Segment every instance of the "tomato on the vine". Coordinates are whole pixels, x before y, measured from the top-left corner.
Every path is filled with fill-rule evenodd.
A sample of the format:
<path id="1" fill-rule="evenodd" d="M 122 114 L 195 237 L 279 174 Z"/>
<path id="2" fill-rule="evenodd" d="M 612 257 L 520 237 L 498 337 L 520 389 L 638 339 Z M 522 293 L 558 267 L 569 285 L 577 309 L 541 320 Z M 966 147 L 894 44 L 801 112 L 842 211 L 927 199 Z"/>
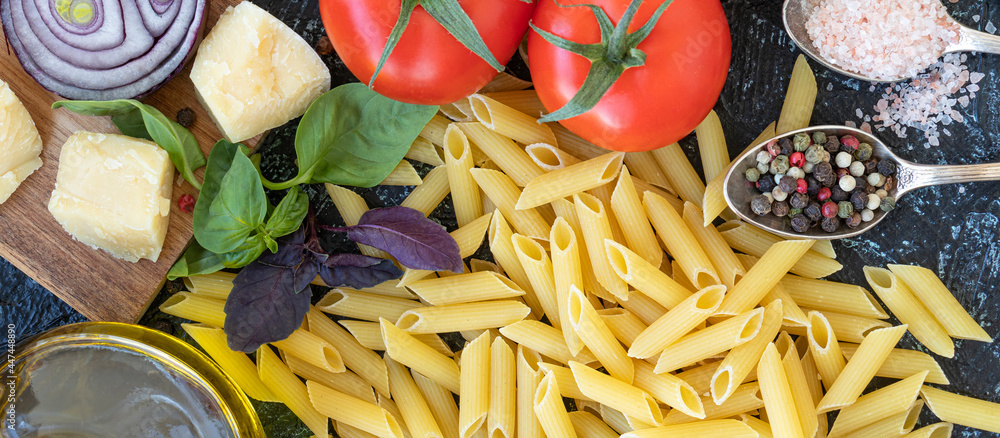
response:
<path id="1" fill-rule="evenodd" d="M 353 74 L 377 92 L 395 100 L 417 104 L 444 104 L 454 102 L 475 92 L 491 80 L 515 52 L 526 31 L 536 3 L 523 0 L 319 0 L 322 20 L 336 52 Z M 380 62 L 384 62 L 374 81 L 370 81 Z M 382 59 L 387 48 L 388 56 Z"/>
<path id="2" fill-rule="evenodd" d="M 674 0 L 664 7 L 665 0 L 589 0 L 585 2 L 571 2 L 567 0 L 539 0 L 528 37 L 529 66 L 534 84 L 542 103 L 552 116 L 542 120 L 556 120 L 581 137 L 604 148 L 623 151 L 643 151 L 665 146 L 686 136 L 704 119 L 717 100 L 727 76 L 731 53 L 731 39 L 727 20 L 719 0 Z M 620 21 L 626 28 L 616 29 Z"/>

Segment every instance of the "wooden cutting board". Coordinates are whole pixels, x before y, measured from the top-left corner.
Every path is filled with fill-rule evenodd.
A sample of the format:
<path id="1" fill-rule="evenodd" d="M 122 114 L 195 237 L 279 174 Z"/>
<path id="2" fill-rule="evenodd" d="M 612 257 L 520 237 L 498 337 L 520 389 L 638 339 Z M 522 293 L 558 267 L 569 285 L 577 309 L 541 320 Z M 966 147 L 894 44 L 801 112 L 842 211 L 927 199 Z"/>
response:
<path id="1" fill-rule="evenodd" d="M 0 205 L 0 255 L 26 273 L 89 319 L 96 321 L 136 322 L 162 287 L 167 271 L 183 252 L 192 238 L 192 214 L 179 210 L 177 199 L 186 194 L 197 196 L 197 190 L 186 182 L 173 188 L 169 228 L 162 251 L 156 264 L 145 259 L 135 264 L 120 260 L 101 250 L 95 250 L 73 239 L 55 220 L 46 207 L 55 182 L 61 147 L 72 133 L 81 130 L 97 132 L 118 133 L 109 118 L 80 116 L 65 110 L 51 110 L 51 104 L 61 98 L 44 89 L 25 73 L 14 54 L 0 46 L 0 79 L 8 83 L 32 116 L 43 141 L 42 167 L 34 172 L 6 202 Z M 191 108 L 197 116 L 191 129 L 206 154 L 222 135 L 196 99 L 193 85 L 189 78 L 190 65 L 165 86 L 144 100 L 172 119 L 180 109 Z M 238 4 L 240 0 L 208 0 L 205 33 L 209 30 L 228 6 Z M 260 136 L 243 143 L 253 148 Z M 200 178 L 203 173 L 201 168 L 196 174 Z"/>

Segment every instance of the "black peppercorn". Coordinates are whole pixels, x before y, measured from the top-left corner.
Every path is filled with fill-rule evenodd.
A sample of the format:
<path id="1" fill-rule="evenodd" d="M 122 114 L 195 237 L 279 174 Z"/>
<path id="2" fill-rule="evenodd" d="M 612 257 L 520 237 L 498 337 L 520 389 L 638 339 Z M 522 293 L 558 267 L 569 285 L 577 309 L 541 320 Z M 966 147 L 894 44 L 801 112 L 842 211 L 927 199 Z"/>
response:
<path id="1" fill-rule="evenodd" d="M 863 162 L 865 169 L 865 175 L 875 173 L 879 170 L 877 169 L 879 160 L 875 159 L 870 159 Z"/>
<path id="2" fill-rule="evenodd" d="M 771 212 L 772 206 L 771 202 L 766 195 L 756 195 L 751 200 L 751 209 L 755 214 L 760 215 L 766 215 Z"/>
<path id="3" fill-rule="evenodd" d="M 852 193 L 850 197 L 850 201 L 853 206 L 854 210 L 859 211 L 864 209 L 868 199 L 867 193 L 863 190 L 856 190 Z"/>
<path id="4" fill-rule="evenodd" d="M 832 166 L 829 162 L 822 162 L 814 166 L 813 175 L 824 187 L 832 187 L 837 181 L 835 173 Z"/>
<path id="5" fill-rule="evenodd" d="M 880 160 L 877 166 L 879 173 L 887 177 L 895 174 L 896 168 L 895 164 L 889 160 Z"/>
<path id="6" fill-rule="evenodd" d="M 803 212 L 810 220 L 815 222 L 819 220 L 823 217 L 822 212 L 821 205 L 817 202 L 813 201 L 805 208 Z"/>
<path id="7" fill-rule="evenodd" d="M 836 231 L 840 224 L 840 220 L 835 216 L 833 217 L 824 217 L 821 222 L 821 227 L 825 232 L 831 233 Z"/>
<path id="8" fill-rule="evenodd" d="M 807 185 L 807 194 L 812 196 L 816 196 L 822 186 L 816 178 L 811 175 L 807 175 L 806 179 Z"/>
<path id="9" fill-rule="evenodd" d="M 791 155 L 794 151 L 794 146 L 792 140 L 787 137 L 778 140 L 778 145 L 780 148 L 780 154 L 785 155 Z"/>
<path id="10" fill-rule="evenodd" d="M 771 192 L 775 188 L 776 184 L 772 178 L 766 175 L 762 175 L 762 177 L 757 181 L 757 186 L 760 191 L 764 193 Z"/>
<path id="11" fill-rule="evenodd" d="M 871 194 L 876 192 L 879 188 L 870 184 L 866 182 L 864 188 L 864 192 L 867 194 Z"/>
<path id="12" fill-rule="evenodd" d="M 862 223 L 862 219 L 861 215 L 857 212 L 853 212 L 850 216 L 845 219 L 845 224 L 847 227 L 852 229 L 858 227 Z"/>
<path id="13" fill-rule="evenodd" d="M 795 232 L 804 233 L 810 228 L 811 222 L 806 216 L 801 214 L 791 217 L 791 227 Z"/>
<path id="14" fill-rule="evenodd" d="M 833 135 L 828 135 L 824 146 L 827 151 L 832 154 L 839 152 L 840 145 L 840 141 L 837 136 Z"/>
<path id="15" fill-rule="evenodd" d="M 771 206 L 771 210 L 774 215 L 779 217 L 783 217 L 788 215 L 790 208 L 787 202 L 783 201 L 774 202 Z"/>
<path id="16" fill-rule="evenodd" d="M 780 179 L 778 186 L 783 191 L 786 193 L 792 193 L 796 191 L 797 185 L 797 180 L 793 177 L 786 175 Z"/>
<path id="17" fill-rule="evenodd" d="M 798 209 L 802 209 L 806 208 L 809 204 L 810 197 L 806 194 L 795 192 L 790 197 L 788 202 L 792 208 Z"/>
<path id="18" fill-rule="evenodd" d="M 836 185 L 831 188 L 831 200 L 838 203 L 849 199 L 850 195 L 848 192 L 843 190 L 839 185 Z"/>
<path id="19" fill-rule="evenodd" d="M 195 115 L 194 111 L 187 107 L 178 111 L 176 115 L 176 120 L 179 125 L 186 128 L 190 128 L 193 124 L 195 120 Z"/>

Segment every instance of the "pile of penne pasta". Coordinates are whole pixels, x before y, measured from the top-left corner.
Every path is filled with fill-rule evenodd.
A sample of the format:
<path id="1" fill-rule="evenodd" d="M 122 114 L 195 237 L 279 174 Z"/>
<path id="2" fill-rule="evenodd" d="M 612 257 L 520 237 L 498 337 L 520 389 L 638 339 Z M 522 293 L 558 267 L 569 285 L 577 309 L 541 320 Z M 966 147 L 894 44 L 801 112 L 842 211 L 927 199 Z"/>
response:
<path id="1" fill-rule="evenodd" d="M 935 354 L 953 356 L 952 337 L 992 342 L 931 271 L 917 267 L 865 268 L 872 289 L 904 325 L 891 326 L 887 312 L 864 287 L 819 279 L 842 268 L 829 242 L 785 240 L 731 218 L 720 190 L 730 160 L 718 118 L 713 112 L 697 130 L 707 185 L 696 174 L 677 143 L 649 153 L 606 153 L 556 125 L 538 125 L 534 116 L 544 111 L 533 91 L 484 92 L 442 108 L 414 144 L 407 158 L 435 165 L 401 204 L 429 215 L 450 193 L 459 227 L 451 233 L 467 259 L 487 240 L 493 261 L 471 259 L 464 274 L 407 269 L 402 278 L 365 290 L 333 289 L 311 309 L 301 327 L 290 338 L 259 349 L 255 359 L 226 347 L 223 308 L 234 274 L 220 273 L 184 279 L 190 290 L 171 297 L 160 310 L 198 322 L 183 328 L 254 399 L 284 403 L 318 436 L 328 435 L 328 417 L 341 437 L 786 437 L 949 437 L 954 423 L 1000 432 L 1000 405 L 927 387 L 949 383 L 932 355 L 894 347 L 907 330 Z M 762 139 L 807 125 L 816 93 L 816 82 L 804 60 L 799 59 L 779 122 L 760 135 Z M 354 225 L 369 206 L 352 190 L 328 185 L 328 192 L 347 225 Z M 918 415 L 925 405 L 943 421 L 912 432 Z M 439 334 L 458 332 L 468 343 L 454 353 Z M 899 381 L 863 395 L 863 391 L 875 376 Z M 523 85 L 507 76 L 491 86 Z M 363 254 L 386 256 L 377 249 L 360 246 Z M 837 412 L 836 421 L 828 425 L 829 412 Z M 720 215 L 729 222 L 712 225 Z"/>

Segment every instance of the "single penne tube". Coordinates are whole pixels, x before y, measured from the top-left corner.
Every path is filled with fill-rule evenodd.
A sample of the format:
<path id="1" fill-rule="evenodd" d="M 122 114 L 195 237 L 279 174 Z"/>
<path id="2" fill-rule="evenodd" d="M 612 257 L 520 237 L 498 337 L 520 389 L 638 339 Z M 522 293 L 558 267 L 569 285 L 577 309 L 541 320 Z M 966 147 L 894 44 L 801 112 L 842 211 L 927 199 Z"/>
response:
<path id="1" fill-rule="evenodd" d="M 494 258 L 509 279 L 525 292 L 524 297 L 526 303 L 532 310 L 534 316 L 540 318 L 544 312 L 534 291 L 531 287 L 530 281 L 520 262 L 512 242 L 513 232 L 502 213 L 494 211 L 488 230 L 488 241 L 490 250 Z"/>
<path id="2" fill-rule="evenodd" d="M 656 426 L 662 424 L 663 418 L 662 413 L 656 401 L 649 393 L 635 387 L 628 383 L 602 373 L 578 362 L 573 361 L 569 364 L 580 390 L 592 400 L 617 410 L 630 417 L 635 418 L 642 422 Z"/>
<path id="3" fill-rule="evenodd" d="M 338 322 L 356 339 L 356 341 L 365 348 L 376 351 L 385 351 L 386 347 L 382 338 L 380 325 L 376 322 L 349 320 L 344 319 Z M 412 336 L 421 342 L 431 347 L 436 351 L 449 357 L 455 355 L 443 340 L 436 334 L 429 333 L 423 334 L 411 333 Z"/>
<path id="4" fill-rule="evenodd" d="M 934 353 L 949 358 L 954 357 L 954 343 L 941 322 L 937 320 L 926 306 L 917 298 L 909 287 L 897 278 L 895 274 L 886 269 L 867 266 L 863 268 L 866 279 L 877 295 L 901 322 L 908 325 L 910 333 L 920 342 Z"/>
<path id="5" fill-rule="evenodd" d="M 532 87 L 532 82 L 521 79 L 511 74 L 504 72 L 500 72 L 478 92 L 491 95 L 506 92 L 511 92 L 515 90 L 522 90 L 534 92 L 534 90 L 525 90 Z"/>
<path id="6" fill-rule="evenodd" d="M 611 208 L 622 230 L 626 242 L 630 248 L 653 266 L 658 266 L 662 263 L 663 251 L 659 246 L 651 224 L 643 213 L 642 200 L 634 185 L 628 168 L 623 168 L 613 191 L 610 202 Z"/>
<path id="7" fill-rule="evenodd" d="M 838 340 L 845 342 L 859 343 L 872 331 L 883 328 L 888 328 L 892 326 L 888 321 L 830 312 L 821 312 L 825 316 Z M 785 324 L 782 329 L 795 336 L 805 336 L 807 333 L 807 327 L 800 325 L 791 325 Z M 809 313 L 813 309 L 803 309 Z"/>
<path id="8" fill-rule="evenodd" d="M 705 225 L 701 223 L 703 215 L 702 211 L 693 203 L 685 202 L 682 218 L 698 242 L 708 256 L 715 268 L 723 284 L 731 289 L 746 273 L 744 267 L 733 251 L 712 224 Z"/>
<path id="9" fill-rule="evenodd" d="M 645 151 L 639 152 L 629 152 L 625 154 L 624 162 L 634 176 L 639 179 L 647 183 L 665 190 L 671 193 L 675 192 L 668 179 L 659 166 L 652 152 Z"/>
<path id="10" fill-rule="evenodd" d="M 553 270 L 554 289 L 559 321 L 569 321 L 569 308 L 568 308 L 570 288 L 574 286 L 580 289 L 584 289 L 580 250 L 580 245 L 577 240 L 575 231 L 565 218 L 559 216 L 552 226 L 550 237 L 551 259 Z M 585 346 L 574 330 L 563 330 L 563 334 L 571 353 L 577 353 Z"/>
<path id="11" fill-rule="evenodd" d="M 671 309 L 690 296 L 693 292 L 664 273 L 655 265 L 651 264 L 645 259 L 625 246 L 611 239 L 604 239 L 604 249 L 609 263 L 615 274 L 622 280 L 666 309 Z"/>
<path id="12" fill-rule="evenodd" d="M 439 425 L 434 417 L 430 407 L 409 371 L 403 366 L 386 356 L 385 361 L 389 373 L 390 385 L 394 399 L 401 401 L 398 405 L 401 413 L 401 419 L 408 429 L 412 436 L 427 437 L 439 437 L 443 435 Z"/>
<path id="13" fill-rule="evenodd" d="M 701 157 L 702 165 L 705 177 L 705 181 L 710 181 L 720 174 L 724 174 L 729 166 L 730 161 L 728 148 L 720 119 L 715 111 L 711 110 L 704 120 L 696 127 L 695 131 L 698 143 L 698 149 Z"/>
<path id="14" fill-rule="evenodd" d="M 460 393 L 460 375 L 459 366 L 451 359 L 423 343 L 385 319 L 380 319 L 382 334 L 386 347 L 386 353 L 394 360 L 424 375 L 440 384 L 456 394 Z"/>
<path id="15" fill-rule="evenodd" d="M 732 166 L 731 162 L 724 171 L 711 178 L 706 186 L 703 198 L 700 205 L 703 211 L 703 226 L 708 226 L 721 214 L 727 210 L 728 206 L 724 198 L 725 189 L 723 187 L 726 175 Z M 741 155 L 768 139 L 775 137 L 775 130 L 776 122 L 771 122 L 757 138 L 749 144 L 745 150 L 738 155 Z M 727 220 L 731 219 L 735 219 L 735 215 L 730 212 L 725 215 Z"/>
<path id="16" fill-rule="evenodd" d="M 341 423 L 334 421 L 334 430 L 339 438 L 378 438 L 374 435 L 343 423 Z"/>
<path id="17" fill-rule="evenodd" d="M 806 380 L 806 384 L 810 393 L 813 406 L 819 403 L 823 396 L 823 388 L 820 376 L 813 357 L 806 344 L 805 348 L 799 349 L 797 346 L 796 350 L 805 352 L 801 359 L 801 364 Z M 829 428 L 828 416 L 825 414 L 817 414 L 817 431 L 816 436 L 826 438 Z"/>
<path id="18" fill-rule="evenodd" d="M 580 160 L 550 144 L 544 143 L 534 143 L 526 146 L 524 150 L 537 166 L 546 172 L 552 172 L 580 162 Z"/>
<path id="19" fill-rule="evenodd" d="M 619 434 L 599 418 L 590 412 L 578 411 L 568 412 L 572 424 L 579 438 L 618 438 Z"/>
<path id="20" fill-rule="evenodd" d="M 783 310 L 783 301 L 774 301 L 765 307 L 761 327 L 757 334 L 749 341 L 732 349 L 725 357 L 711 377 L 710 389 L 713 401 L 717 405 L 725 402 L 747 378 L 755 368 L 768 344 L 774 339 L 780 329 Z"/>
<path id="21" fill-rule="evenodd" d="M 461 100 L 452 103 L 441 105 L 439 107 L 439 112 L 450 120 L 457 122 L 468 122 L 476 120 L 472 114 L 471 107 L 467 100 Z"/>
<path id="22" fill-rule="evenodd" d="M 609 261 L 602 250 L 606 239 L 614 239 L 606 208 L 602 202 L 595 196 L 585 193 L 573 195 L 577 215 L 588 255 L 597 280 L 603 288 L 613 295 L 618 300 L 628 300 L 628 288 L 625 282 L 614 273 Z"/>
<path id="23" fill-rule="evenodd" d="M 312 380 L 349 395 L 373 403 L 377 403 L 377 398 L 373 387 L 361 377 L 349 370 L 337 373 L 330 372 L 310 364 L 294 356 L 282 352 L 281 357 L 290 370 L 296 375 L 306 380 Z"/>
<path id="24" fill-rule="evenodd" d="M 443 146 L 444 135 L 447 127 L 451 122 L 449 119 L 441 115 L 434 115 L 421 131 L 419 136 L 428 140 L 433 144 L 440 147 Z"/>
<path id="25" fill-rule="evenodd" d="M 962 339 L 968 339 L 983 342 L 993 342 L 992 337 L 974 320 L 942 282 L 939 276 L 929 269 L 917 266 L 895 265 L 889 263 L 888 267 L 902 283 L 906 284 L 910 290 L 944 328 L 951 337 Z"/>
<path id="26" fill-rule="evenodd" d="M 503 275 L 489 271 L 462 274 L 441 278 L 434 278 L 416 281 L 408 285 L 409 289 L 418 295 L 421 299 L 434 306 L 439 306 L 518 297 L 524 295 L 524 291 L 515 283 Z"/>
<path id="27" fill-rule="evenodd" d="M 410 373 L 417 387 L 418 387 L 434 417 L 442 433 L 441 437 L 448 438 L 460 438 L 459 431 L 459 411 L 452 393 L 441 385 L 417 372 L 410 369 Z"/>
<path id="28" fill-rule="evenodd" d="M 847 436 L 853 432 L 877 421 L 907 411 L 917 399 L 928 372 L 924 371 L 859 397 L 855 403 L 841 410 L 828 436 L 832 438 Z"/>
<path id="29" fill-rule="evenodd" d="M 653 366 L 643 361 L 635 360 L 635 378 L 633 383 L 636 388 L 648 392 L 656 400 L 695 418 L 704 418 L 705 414 L 703 405 L 699 396 L 690 385 L 681 379 L 668 373 L 656 374 Z"/>
<path id="30" fill-rule="evenodd" d="M 461 258 L 465 259 L 473 255 L 481 246 L 491 222 L 492 213 L 488 213 L 475 220 L 449 233 L 459 246 L 459 251 Z M 434 271 L 411 269 L 407 268 L 404 273 L 403 277 L 398 281 L 397 287 L 407 286 L 434 273 Z"/>
<path id="31" fill-rule="evenodd" d="M 446 129 L 444 151 L 448 180 L 455 210 L 456 219 L 459 226 L 463 226 L 483 215 L 481 194 L 478 186 L 469 171 L 475 166 L 472 154 L 472 149 L 466 136 L 456 125 L 452 124 Z"/>
<path id="32" fill-rule="evenodd" d="M 816 80 L 814 74 L 810 68 L 804 55 L 800 54 L 795 63 L 777 125 L 776 130 L 777 136 L 788 132 L 808 127 L 811 119 L 818 91 Z"/>
<path id="33" fill-rule="evenodd" d="M 336 288 L 330 291 L 316 304 L 316 308 L 326 313 L 334 315 L 370 321 L 378 321 L 379 317 L 395 321 L 407 310 L 424 306 L 416 301 Z"/>
<path id="34" fill-rule="evenodd" d="M 371 287 L 358 290 L 362 292 L 399 298 L 414 299 L 418 299 L 419 297 L 404 287 L 398 287 L 398 280 L 389 280 Z M 340 288 L 344 290 L 349 288 Z"/>
<path id="35" fill-rule="evenodd" d="M 411 333 L 440 333 L 455 332 L 463 330 L 479 330 L 502 327 L 524 319 L 530 313 L 530 309 L 520 301 L 508 300 L 488 301 L 440 306 L 421 307 L 404 312 L 397 322 L 396 326 Z"/>
<path id="36" fill-rule="evenodd" d="M 511 224 L 516 231 L 536 239 L 547 240 L 550 232 L 550 226 L 541 216 L 537 209 L 525 210 L 518 210 L 514 207 L 521 194 L 520 190 L 510 177 L 501 172 L 484 169 L 472 169 L 470 171 L 479 186 L 496 207 Z"/>
<path id="37" fill-rule="evenodd" d="M 632 383 L 634 376 L 634 368 L 632 360 L 628 357 L 625 350 L 611 332 L 598 313 L 584 295 L 576 286 L 572 285 L 569 292 L 568 303 L 568 313 L 569 317 L 567 330 L 571 327 L 609 373 L 616 378 L 627 383 Z"/>
<path id="38" fill-rule="evenodd" d="M 756 308 L 703 329 L 687 335 L 667 347 L 661 354 L 655 369 L 657 373 L 672 371 L 692 364 L 698 361 L 731 349 L 749 341 L 760 331 L 763 321 L 764 308 Z"/>
<path id="39" fill-rule="evenodd" d="M 779 283 L 797 303 L 802 306 L 820 311 L 829 311 L 838 313 L 878 319 L 888 319 L 888 315 L 867 289 L 860 286 L 824 280 L 817 280 L 789 274 L 783 277 Z"/>
<path id="40" fill-rule="evenodd" d="M 425 175 L 423 182 L 412 191 L 399 205 L 421 211 L 425 216 L 429 216 L 450 192 L 450 184 L 448 178 L 447 166 L 437 166 Z"/>
<path id="41" fill-rule="evenodd" d="M 618 411 L 605 405 L 598 404 L 601 418 L 607 425 L 620 434 L 623 434 L 634 430 L 625 415 Z"/>
<path id="42" fill-rule="evenodd" d="M 514 234 L 511 238 L 514 251 L 529 281 L 541 308 L 554 327 L 564 330 L 558 307 L 552 261 L 548 254 L 539 242 L 521 234 Z"/>
<path id="43" fill-rule="evenodd" d="M 335 373 L 342 372 L 346 369 L 340 351 L 316 334 L 301 329 L 294 331 L 287 339 L 270 343 L 286 353 L 327 371 Z"/>
<path id="44" fill-rule="evenodd" d="M 345 365 L 360 376 L 372 386 L 381 394 L 389 395 L 390 391 L 387 373 L 384 363 L 379 356 L 370 349 L 363 346 L 352 336 L 335 322 L 313 307 L 306 315 L 310 331 L 328 342 L 340 351 Z"/>
<path id="45" fill-rule="evenodd" d="M 809 349 L 825 387 L 829 390 L 843 371 L 846 365 L 836 333 L 832 328 L 829 321 L 823 313 L 812 311 L 808 314 L 810 324 L 807 329 L 806 339 L 808 340 Z"/>
<path id="46" fill-rule="evenodd" d="M 616 308 L 602 309 L 597 311 L 614 336 L 626 347 L 631 347 L 636 338 L 649 327 L 637 317 L 629 311 L 623 308 L 615 307 Z"/>
<path id="47" fill-rule="evenodd" d="M 805 371 L 797 350 L 793 343 L 782 357 L 782 364 L 795 405 L 795 410 L 802 428 L 803 437 L 812 437 L 816 435 L 820 425 Z"/>
<path id="48" fill-rule="evenodd" d="M 914 431 L 904 436 L 904 438 L 946 438 L 952 436 L 953 424 L 945 422 L 939 422 Z"/>
<path id="49" fill-rule="evenodd" d="M 233 286 L 233 280 L 237 274 L 221 271 L 214 273 L 184 277 L 183 282 L 186 288 L 192 293 L 209 298 L 221 300 L 226 300 Z"/>
<path id="50" fill-rule="evenodd" d="M 934 357 L 924 352 L 897 348 L 892 350 L 884 363 L 876 372 L 876 376 L 898 379 L 903 379 L 927 370 L 926 382 L 949 386 L 949 380 Z M 850 360 L 857 350 L 859 344 L 847 343 L 841 343 L 841 348 L 845 357 Z"/>
<path id="51" fill-rule="evenodd" d="M 517 111 L 491 98 L 481 94 L 474 94 L 468 98 L 472 106 L 473 113 L 478 121 L 488 128 L 500 134 L 510 138 L 523 144 L 546 142 L 552 144 L 557 144 L 556 138 L 547 124 L 538 123 L 537 118 Z"/>
<path id="52" fill-rule="evenodd" d="M 544 432 L 545 436 L 575 438 L 576 434 L 563 402 L 561 393 L 557 382 L 553 376 L 546 374 L 538 384 L 533 400 L 533 407 L 536 417 Z"/>
<path id="53" fill-rule="evenodd" d="M 924 405 L 924 400 L 916 400 L 908 410 L 892 416 L 885 418 L 855 431 L 851 435 L 852 437 L 865 438 L 876 438 L 905 436 L 914 429 Z"/>
<path id="54" fill-rule="evenodd" d="M 609 183 L 617 177 L 622 166 L 624 153 L 612 152 L 601 156 L 540 175 L 532 179 L 524 188 L 514 208 L 520 210 L 531 209 L 551 202 L 556 199 L 563 198 Z"/>
<path id="55" fill-rule="evenodd" d="M 717 406 L 712 400 L 710 395 L 705 395 L 701 398 L 705 411 L 705 420 L 711 420 L 731 417 L 765 407 L 761 394 L 759 382 L 749 382 L 740 386 L 727 401 Z M 672 410 L 664 417 L 664 424 L 680 424 L 694 422 L 700 420 L 684 413 L 679 410 Z"/>
<path id="56" fill-rule="evenodd" d="M 757 257 L 762 257 L 770 247 L 779 242 L 783 241 L 783 239 L 765 231 L 740 221 L 730 221 L 720 225 L 717 229 L 729 245 L 736 250 Z M 838 262 L 815 251 L 808 251 L 788 271 L 794 274 L 809 278 L 821 278 L 826 277 L 840 270 L 843 266 Z"/>
<path id="57" fill-rule="evenodd" d="M 490 362 L 489 407 L 487 416 L 489 437 L 504 437 L 511 438 L 516 436 L 516 364 L 514 355 L 510 347 L 502 337 L 495 337 L 491 345 Z"/>
<path id="58" fill-rule="evenodd" d="M 226 342 L 226 335 L 222 329 L 201 324 L 195 324 L 185 323 L 180 326 L 233 380 L 237 385 L 249 397 L 259 401 L 279 402 L 277 398 L 261 381 L 254 364 L 245 353 L 231 351 Z"/>
<path id="59" fill-rule="evenodd" d="M 648 326 L 634 341 L 628 351 L 630 357 L 645 359 L 658 355 L 668 346 L 687 334 L 713 314 L 722 302 L 725 295 L 725 286 L 715 285 L 706 288 L 692 295 L 679 303 L 665 314 Z"/>
<path id="60" fill-rule="evenodd" d="M 760 305 L 765 306 L 769 303 L 778 300 L 782 301 L 783 311 L 783 323 L 787 325 L 799 326 L 806 327 L 808 319 L 806 313 L 802 310 L 791 296 L 787 292 L 780 283 L 772 288 L 760 301 Z"/>
<path id="61" fill-rule="evenodd" d="M 656 425 L 650 424 L 631 416 L 625 415 L 626 420 L 628 423 L 630 428 L 634 431 L 651 429 L 656 427 Z"/>
<path id="62" fill-rule="evenodd" d="M 159 307 L 160 311 L 177 317 L 190 320 L 208 325 L 214 327 L 223 328 L 226 316 L 224 311 L 225 301 L 206 297 L 186 292 L 179 292 L 169 297 Z"/>
<path id="63" fill-rule="evenodd" d="M 499 329 L 502 335 L 514 342 L 539 353 L 560 363 L 565 364 L 572 360 L 576 360 L 586 363 L 596 360 L 589 350 L 585 349 L 576 355 L 572 355 L 565 343 L 564 338 L 560 330 L 542 322 L 530 320 L 523 320 Z"/>
<path id="64" fill-rule="evenodd" d="M 690 384 L 697 393 L 702 396 L 707 396 L 711 400 L 711 385 L 714 376 L 723 361 L 721 359 L 716 361 L 705 361 L 699 365 L 693 366 L 675 374 L 679 378 Z M 752 377 L 748 376 L 747 381 L 751 381 L 756 380 L 755 372 L 751 372 Z"/>
<path id="65" fill-rule="evenodd" d="M 403 431 L 396 417 L 391 414 L 384 408 L 355 398 L 313 381 L 307 381 L 308 395 L 310 400 L 317 411 L 337 422 L 343 423 L 369 433 L 382 437 L 403 438 Z"/>
<path id="66" fill-rule="evenodd" d="M 678 143 L 674 143 L 667 146 L 651 151 L 660 168 L 679 197 L 685 201 L 699 204 L 703 198 L 705 193 L 705 184 L 694 169 Z"/>
<path id="67" fill-rule="evenodd" d="M 773 434 L 777 437 L 805 437 L 798 414 L 795 401 L 781 358 L 775 345 L 771 343 L 766 347 L 758 365 L 758 381 Z"/>
<path id="68" fill-rule="evenodd" d="M 524 438 L 544 438 L 544 433 L 533 408 L 533 399 L 538 386 L 542 379 L 542 373 L 539 367 L 541 360 L 540 355 L 532 350 L 526 348 L 522 345 L 518 345 L 516 359 L 516 414 L 517 436 Z"/>
<path id="69" fill-rule="evenodd" d="M 434 166 L 440 166 L 445 164 L 437 147 L 427 139 L 418 136 L 411 145 L 411 146 L 404 158 L 406 158 Z"/>
<path id="70" fill-rule="evenodd" d="M 643 202 L 647 217 L 652 223 L 660 239 L 677 262 L 692 284 L 699 289 L 715 284 L 722 284 L 718 275 L 710 259 L 678 212 L 669 205 L 663 197 L 648 192 L 643 195 Z"/>
<path id="71" fill-rule="evenodd" d="M 763 299 L 765 295 L 775 287 L 784 274 L 793 265 L 806 253 L 813 243 L 811 240 L 781 241 L 768 249 L 759 262 L 749 269 L 741 281 L 728 291 L 726 298 L 716 313 L 724 315 L 732 315 L 744 312 L 754 306 Z"/>
<path id="72" fill-rule="evenodd" d="M 823 413 L 842 408 L 854 403 L 893 349 L 907 329 L 906 324 L 890 328 L 876 330 L 869 334 L 860 345 L 854 357 L 847 364 L 839 377 L 829 388 L 817 407 L 818 413 Z"/>
<path id="73" fill-rule="evenodd" d="M 751 415 L 743 413 L 739 415 L 740 419 L 739 421 L 747 425 L 757 433 L 760 438 L 773 438 L 773 434 L 771 429 L 769 423 L 759 419 Z"/>
<path id="74" fill-rule="evenodd" d="M 552 374 L 559 385 L 560 391 L 564 397 L 593 402 L 594 400 L 582 392 L 578 386 L 572 371 L 570 368 L 548 363 L 538 363 L 537 366 L 544 375 Z"/>
<path id="75" fill-rule="evenodd" d="M 401 421 L 402 417 L 402 414 L 395 400 L 391 399 L 391 398 L 379 395 L 377 405 L 388 413 L 390 417 L 394 418 L 398 423 L 404 437 L 411 436 L 410 432 L 405 423 Z"/>
<path id="76" fill-rule="evenodd" d="M 397 165 L 378 185 L 393 186 L 418 186 L 422 184 L 422 180 L 412 165 L 405 159 L 400 161 Z"/>
<path id="77" fill-rule="evenodd" d="M 311 402 L 306 385 L 296 376 L 280 360 L 268 346 L 262 346 L 257 351 L 256 361 L 258 376 L 265 386 L 317 436 L 325 436 L 328 432 L 328 424 L 327 417 L 316 409 Z"/>
<path id="78" fill-rule="evenodd" d="M 590 256 L 586 251 L 586 243 L 577 212 L 575 203 L 570 198 L 553 201 L 551 205 L 558 218 L 562 218 L 573 230 L 576 236 L 577 247 L 580 254 L 580 263 L 583 276 L 583 290 L 596 294 L 602 298 L 609 299 L 614 297 L 604 289 L 597 280 L 592 264 Z"/>
<path id="79" fill-rule="evenodd" d="M 486 423 L 489 406 L 490 375 L 491 371 L 491 350 L 490 337 L 489 333 L 484 333 L 466 345 L 462 352 L 461 359 L 461 375 L 460 380 L 462 397 L 459 398 L 460 420 L 460 437 L 467 438 L 474 436 L 480 428 L 486 428 Z"/>
<path id="80" fill-rule="evenodd" d="M 533 179 L 545 173 L 543 169 L 536 165 L 529 155 L 510 138 L 494 131 L 478 122 L 455 124 L 467 137 L 469 141 L 481 151 L 504 173 L 509 176 L 517 187 L 524 187 Z"/>
<path id="81" fill-rule="evenodd" d="M 616 217 L 610 210 L 611 199 L 614 189 L 614 185 L 610 183 L 596 187 L 586 192 L 599 200 L 606 211 L 606 216 L 612 231 L 612 237 L 616 242 L 626 243 L 625 237 L 620 225 Z"/>
<path id="82" fill-rule="evenodd" d="M 996 403 L 951 393 L 924 385 L 921 391 L 921 397 L 936 416 L 943 421 L 996 433 L 1000 433 L 1000 403 Z"/>
<path id="83" fill-rule="evenodd" d="M 540 117 L 546 111 L 535 90 L 524 89 L 530 87 L 530 82 L 525 87 L 516 89 L 511 89 L 507 91 L 489 92 L 479 91 L 484 95 L 498 102 L 518 111 L 534 117 Z M 521 83 L 527 82 L 519 80 Z M 504 77 L 509 77 L 509 74 Z M 499 79 L 500 75 L 496 78 Z"/>

